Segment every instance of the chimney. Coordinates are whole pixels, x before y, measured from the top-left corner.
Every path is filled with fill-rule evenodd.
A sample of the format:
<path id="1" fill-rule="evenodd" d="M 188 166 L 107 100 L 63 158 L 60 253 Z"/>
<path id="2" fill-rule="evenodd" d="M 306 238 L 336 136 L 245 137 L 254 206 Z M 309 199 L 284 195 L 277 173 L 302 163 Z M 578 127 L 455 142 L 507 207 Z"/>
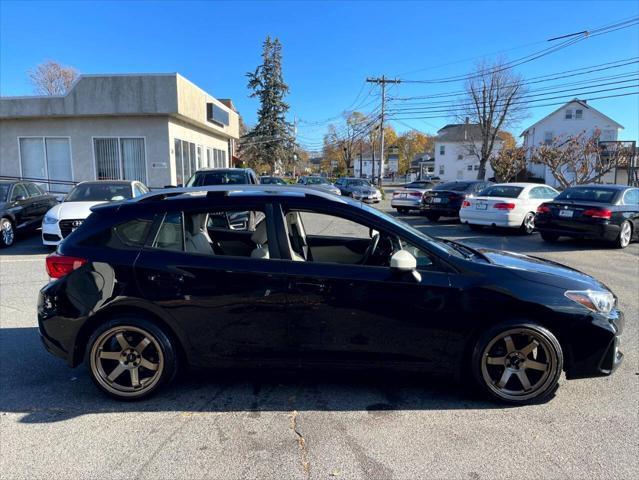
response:
<path id="1" fill-rule="evenodd" d="M 469 124 L 469 117 L 467 117 L 469 116 L 465 117 L 465 124 Z"/>

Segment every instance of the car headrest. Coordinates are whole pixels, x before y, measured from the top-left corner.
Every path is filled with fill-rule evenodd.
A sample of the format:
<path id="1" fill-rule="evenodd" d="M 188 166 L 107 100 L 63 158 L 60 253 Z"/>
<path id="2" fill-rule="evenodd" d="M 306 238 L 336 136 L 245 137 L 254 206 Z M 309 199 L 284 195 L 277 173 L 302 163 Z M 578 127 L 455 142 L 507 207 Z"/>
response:
<path id="1" fill-rule="evenodd" d="M 268 239 L 267 235 L 267 231 L 266 220 L 264 219 L 257 224 L 256 228 L 251 237 L 251 241 L 259 245 L 263 245 L 267 243 Z"/>
<path id="2" fill-rule="evenodd" d="M 187 233 L 191 235 L 196 235 L 202 231 L 205 231 L 206 227 L 206 223 L 208 215 L 204 213 L 205 214 L 195 214 L 186 216 L 185 223 L 185 228 Z"/>

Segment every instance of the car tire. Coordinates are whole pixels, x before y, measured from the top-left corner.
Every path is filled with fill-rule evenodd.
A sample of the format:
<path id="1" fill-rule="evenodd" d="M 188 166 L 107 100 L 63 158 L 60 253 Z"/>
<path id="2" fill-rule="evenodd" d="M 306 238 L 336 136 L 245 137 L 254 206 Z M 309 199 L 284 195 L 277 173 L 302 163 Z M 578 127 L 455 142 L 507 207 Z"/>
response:
<path id="1" fill-rule="evenodd" d="M 554 334 L 544 327 L 534 322 L 508 322 L 490 328 L 480 336 L 475 345 L 471 358 L 473 377 L 479 388 L 493 400 L 518 405 L 538 403 L 548 400 L 556 391 L 563 368 L 564 359 L 561 346 Z"/>
<path id="2" fill-rule="evenodd" d="M 155 393 L 162 387 L 172 381 L 178 370 L 178 358 L 176 341 L 166 334 L 164 330 L 149 320 L 128 316 L 122 316 L 100 325 L 92 334 L 86 346 L 85 362 L 92 379 L 99 389 L 108 395 L 119 400 L 130 401 L 146 398 Z"/>
<path id="3" fill-rule="evenodd" d="M 0 218 L 0 247 L 4 248 L 9 247 L 13 245 L 15 241 L 15 236 L 16 232 L 12 221 L 5 217 Z"/>
<path id="4" fill-rule="evenodd" d="M 535 228 L 534 219 L 535 221 L 535 212 L 528 212 L 525 216 L 520 227 L 520 233 L 524 235 L 533 235 Z"/>
<path id="5" fill-rule="evenodd" d="M 429 221 L 433 222 L 437 222 L 440 217 L 440 215 L 429 213 L 427 213 L 426 216 Z"/>
<path id="6" fill-rule="evenodd" d="M 483 225 L 473 224 L 467 223 L 469 224 L 467 224 L 471 231 L 482 231 L 483 229 Z"/>
<path id="7" fill-rule="evenodd" d="M 559 239 L 559 235 L 553 233 L 545 232 L 541 232 L 541 238 L 545 241 L 551 243 L 555 242 Z"/>
<path id="8" fill-rule="evenodd" d="M 613 245 L 615 248 L 619 248 L 621 249 L 625 248 L 629 245 L 632 238 L 633 231 L 632 226 L 630 222 L 626 220 L 621 224 L 620 228 L 620 232 L 617 238 L 614 240 Z"/>

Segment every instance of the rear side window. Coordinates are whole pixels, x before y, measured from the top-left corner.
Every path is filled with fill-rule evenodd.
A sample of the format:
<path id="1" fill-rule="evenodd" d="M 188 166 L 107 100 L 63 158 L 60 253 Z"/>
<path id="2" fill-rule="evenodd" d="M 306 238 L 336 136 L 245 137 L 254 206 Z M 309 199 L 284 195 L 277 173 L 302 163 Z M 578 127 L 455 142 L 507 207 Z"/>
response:
<path id="1" fill-rule="evenodd" d="M 520 194 L 523 189 L 522 187 L 508 186 L 494 186 L 484 189 L 481 193 L 482 196 L 487 196 L 505 198 L 517 198 Z"/>
<path id="2" fill-rule="evenodd" d="M 633 189 L 635 190 L 630 190 L 625 193 L 624 197 L 624 201 L 623 203 L 627 205 L 639 205 L 639 190 L 637 189 Z"/>
<path id="3" fill-rule="evenodd" d="M 454 191 L 464 191 L 471 185 L 466 182 L 448 182 L 436 186 L 433 190 Z"/>
<path id="4" fill-rule="evenodd" d="M 593 202 L 604 203 L 611 203 L 616 195 L 618 191 L 607 188 L 597 187 L 579 187 L 575 188 L 569 188 L 556 197 L 556 200 L 569 200 Z"/>
<path id="5" fill-rule="evenodd" d="M 184 247 L 184 233 L 182 212 L 170 213 L 166 214 L 158 231 L 151 247 L 160 249 L 169 250 L 183 251 Z"/>
<path id="6" fill-rule="evenodd" d="M 30 197 L 34 197 L 42 195 L 42 194 L 34 183 L 29 183 L 25 184 L 25 185 Z"/>
<path id="7" fill-rule="evenodd" d="M 101 247 L 116 249 L 120 250 L 134 248 L 141 248 L 145 243 L 153 222 L 152 218 L 136 218 L 119 223 L 101 231 L 96 234 L 89 237 L 81 242 L 82 245 L 92 247 Z"/>

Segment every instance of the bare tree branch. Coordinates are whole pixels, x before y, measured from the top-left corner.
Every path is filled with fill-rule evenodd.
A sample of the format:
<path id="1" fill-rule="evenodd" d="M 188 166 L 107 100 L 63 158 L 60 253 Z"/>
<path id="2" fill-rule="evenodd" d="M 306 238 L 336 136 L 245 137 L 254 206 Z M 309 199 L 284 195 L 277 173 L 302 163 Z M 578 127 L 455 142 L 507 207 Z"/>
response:
<path id="1" fill-rule="evenodd" d="M 62 95 L 68 92 L 71 87 L 78 76 L 77 70 L 72 67 L 62 65 L 55 61 L 49 60 L 38 65 L 35 69 L 28 72 L 28 75 L 33 85 L 35 93 L 43 95 Z"/>

